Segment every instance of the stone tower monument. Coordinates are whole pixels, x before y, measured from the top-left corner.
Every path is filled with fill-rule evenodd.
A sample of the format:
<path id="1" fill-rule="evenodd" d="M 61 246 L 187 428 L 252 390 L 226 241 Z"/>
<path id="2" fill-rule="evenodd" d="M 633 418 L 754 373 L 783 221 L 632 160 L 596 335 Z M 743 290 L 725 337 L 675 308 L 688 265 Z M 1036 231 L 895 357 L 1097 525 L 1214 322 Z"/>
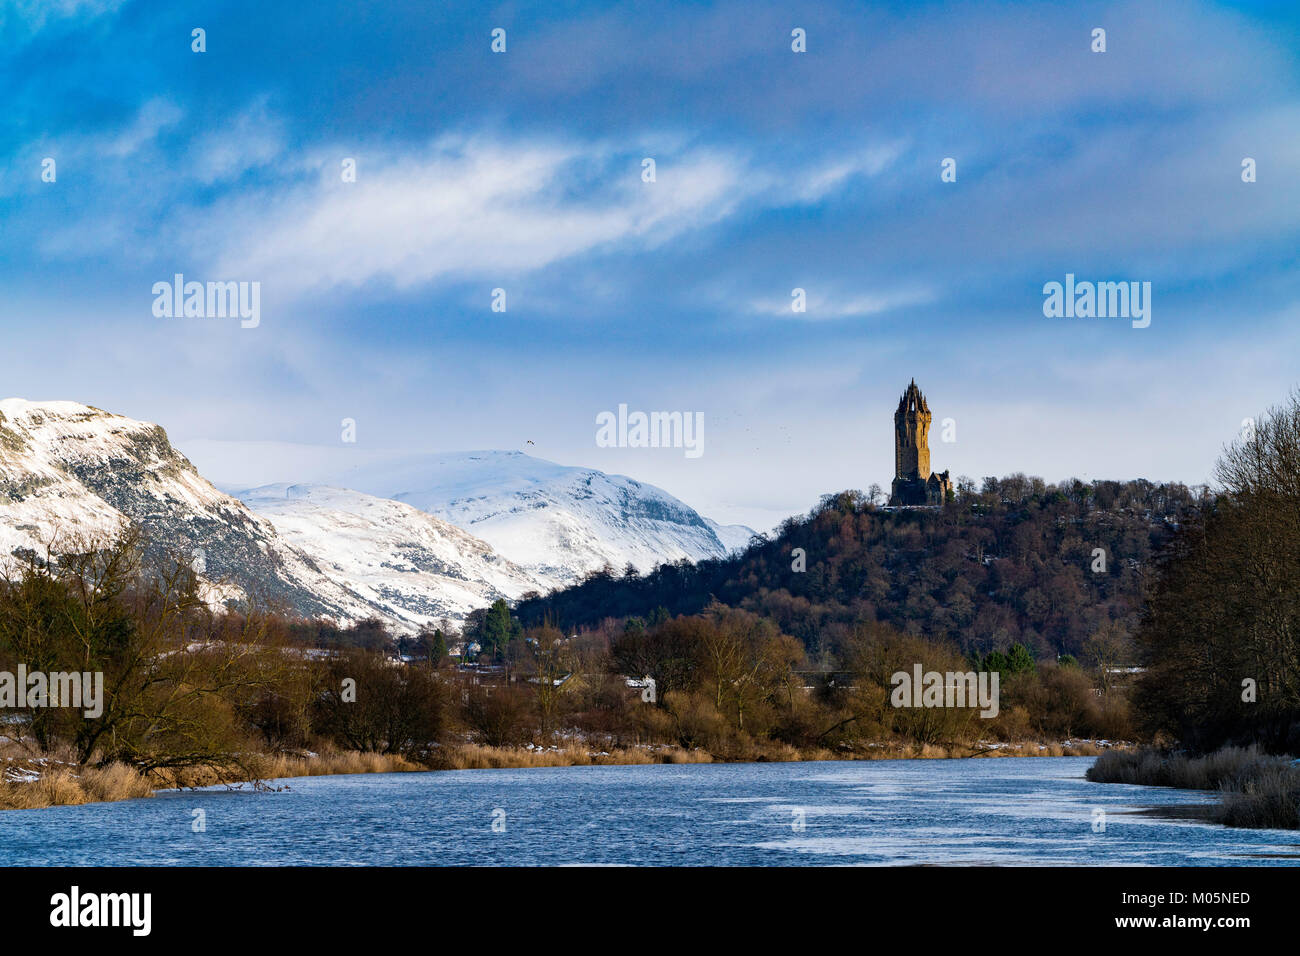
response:
<path id="1" fill-rule="evenodd" d="M 931 473 L 928 434 L 932 418 L 927 402 L 913 380 L 902 396 L 894 416 L 895 456 L 896 473 L 891 488 L 890 506 L 939 505 L 944 503 L 952 487 L 948 471 L 938 474 Z"/>

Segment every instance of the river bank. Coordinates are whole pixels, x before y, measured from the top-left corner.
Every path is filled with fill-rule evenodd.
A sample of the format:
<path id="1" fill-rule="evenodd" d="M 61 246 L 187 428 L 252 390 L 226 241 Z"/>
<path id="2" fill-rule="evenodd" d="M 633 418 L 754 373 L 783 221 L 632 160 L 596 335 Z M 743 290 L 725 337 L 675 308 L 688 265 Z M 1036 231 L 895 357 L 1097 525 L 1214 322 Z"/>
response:
<path id="1" fill-rule="evenodd" d="M 1226 747 L 1209 754 L 1199 755 L 1147 749 L 1106 752 L 1085 774 L 1091 782 L 1165 787 L 1216 792 L 1222 799 L 1198 809 L 1204 819 L 1231 827 L 1282 829 L 1300 829 L 1300 764 L 1291 757 L 1262 754 L 1254 746 L 1247 748 Z"/>
<path id="2" fill-rule="evenodd" d="M 773 744 L 738 754 L 715 753 L 666 744 L 649 744 L 625 748 L 595 749 L 588 743 L 572 741 L 546 746 L 495 747 L 467 742 L 440 746 L 426 763 L 416 763 L 401 756 L 351 751 L 329 753 L 253 754 L 239 759 L 239 770 L 221 772 L 211 767 L 144 773 L 119 762 L 103 767 L 83 767 L 54 755 L 0 758 L 0 810 L 34 809 L 146 798 L 160 791 L 219 786 L 258 789 L 270 788 L 268 781 L 329 775 L 612 765 L 793 762 L 848 760 L 945 759 L 1008 757 L 1097 756 L 1124 743 L 1111 741 L 1069 740 L 1061 742 L 977 742 L 966 744 L 905 744 L 893 741 L 874 742 L 852 751 L 832 751 L 822 748 L 796 748 L 786 744 Z"/>

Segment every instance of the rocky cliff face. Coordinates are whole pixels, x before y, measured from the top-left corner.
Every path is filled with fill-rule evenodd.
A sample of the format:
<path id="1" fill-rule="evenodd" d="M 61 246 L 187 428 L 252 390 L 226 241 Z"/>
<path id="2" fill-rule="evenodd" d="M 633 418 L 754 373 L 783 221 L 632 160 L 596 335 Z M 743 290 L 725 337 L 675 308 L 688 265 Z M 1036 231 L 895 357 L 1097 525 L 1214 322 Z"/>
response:
<path id="1" fill-rule="evenodd" d="M 239 501 L 217 490 L 170 444 L 163 428 L 71 402 L 31 402 L 11 398 L 0 403 L 0 557 L 12 561 L 15 553 L 66 549 L 117 535 L 129 521 L 139 525 L 152 556 L 168 554 L 195 561 L 220 601 L 256 597 L 300 614 L 329 616 L 341 621 L 355 620 L 378 611 L 345 584 L 326 575 L 310 556 L 286 543 L 269 520 L 256 514 Z"/>

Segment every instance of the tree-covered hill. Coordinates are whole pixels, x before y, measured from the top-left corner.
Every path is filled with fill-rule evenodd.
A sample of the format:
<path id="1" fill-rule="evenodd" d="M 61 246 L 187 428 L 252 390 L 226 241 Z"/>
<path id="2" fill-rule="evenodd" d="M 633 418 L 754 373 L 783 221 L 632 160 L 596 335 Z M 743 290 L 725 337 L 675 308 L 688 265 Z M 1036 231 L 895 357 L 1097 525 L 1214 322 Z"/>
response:
<path id="1" fill-rule="evenodd" d="M 784 632 L 800 638 L 812 657 L 837 653 L 856 623 L 875 620 L 932 639 L 950 639 L 966 651 L 984 653 L 1022 642 L 1041 659 L 1080 652 L 1085 641 L 1101 633 L 1123 643 L 1137 627 L 1145 577 L 1176 527 L 1209 502 L 1208 489 L 1144 481 L 1068 481 L 1055 485 L 1019 474 L 1000 479 L 987 478 L 978 490 L 970 480 L 959 481 L 956 499 L 942 508 L 883 509 L 856 490 L 825 496 L 806 517 L 788 519 L 772 536 L 755 538 L 745 553 L 728 559 L 663 565 L 646 575 L 607 569 L 570 588 L 521 600 L 515 614 L 526 627 L 547 620 L 567 629 L 594 625 L 603 619 L 688 614 L 702 610 L 713 599 L 772 618 Z"/>

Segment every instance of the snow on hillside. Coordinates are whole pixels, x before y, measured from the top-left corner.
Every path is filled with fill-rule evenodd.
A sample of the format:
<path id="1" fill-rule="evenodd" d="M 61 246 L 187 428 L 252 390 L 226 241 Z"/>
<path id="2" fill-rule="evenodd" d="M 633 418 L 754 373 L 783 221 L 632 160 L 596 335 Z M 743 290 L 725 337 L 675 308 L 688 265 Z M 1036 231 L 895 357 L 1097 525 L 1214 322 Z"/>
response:
<path id="1" fill-rule="evenodd" d="M 747 526 L 738 524 L 730 525 L 721 525 L 711 519 L 706 518 L 705 521 L 729 553 L 733 553 L 745 550 L 756 532 Z"/>
<path id="2" fill-rule="evenodd" d="M 271 522 L 254 514 L 239 501 L 218 491 L 172 446 L 162 428 L 70 401 L 0 400 L 0 558 L 12 565 L 16 551 L 55 551 L 111 537 L 132 521 L 142 529 L 150 553 L 193 561 L 199 553 L 210 596 L 231 600 L 253 595 L 306 615 L 323 615 L 350 622 L 377 612 L 342 583 L 324 575 L 311 559 L 281 539 Z"/>
<path id="3" fill-rule="evenodd" d="M 16 553 L 76 545 L 85 537 L 111 538 L 131 521 L 140 526 L 153 553 L 186 557 L 202 551 L 203 576 L 215 601 L 255 595 L 303 615 L 329 616 L 344 623 L 375 616 L 405 631 L 446 617 L 454 621 L 494 600 L 571 583 L 591 569 L 632 565 L 644 571 L 659 563 L 719 557 L 747 543 L 752 531 L 742 526 L 718 526 L 663 490 L 626 477 L 552 463 L 516 452 L 490 451 L 440 455 L 406 455 L 356 468 L 335 480 L 312 485 L 271 485 L 248 490 L 243 501 L 217 490 L 170 443 L 163 428 L 72 402 L 33 402 L 11 398 L 0 402 L 0 559 L 12 562 Z"/>
<path id="4" fill-rule="evenodd" d="M 549 585 L 565 585 L 606 564 L 619 570 L 630 563 L 644 572 L 659 563 L 725 556 L 740 536 L 726 528 L 728 541 L 721 540 L 714 526 L 687 505 L 652 485 L 586 468 L 564 466 L 513 451 L 480 451 L 421 455 L 352 470 L 340 482 L 378 496 L 396 499 L 439 517 L 475 535 Z M 752 532 L 746 528 L 742 530 L 746 541 Z"/>
<path id="5" fill-rule="evenodd" d="M 366 602 L 414 626 L 434 623 L 443 617 L 459 622 L 470 611 L 500 598 L 513 599 L 530 590 L 543 590 L 542 583 L 492 550 L 491 546 L 443 520 L 400 502 L 329 486 L 275 484 L 240 492 L 240 500 L 269 520 L 289 543 L 312 557 L 325 574 L 343 581 Z"/>
<path id="6" fill-rule="evenodd" d="M 115 536 L 126 522 L 125 516 L 108 502 L 89 492 L 63 460 L 84 467 L 97 456 L 107 457 L 115 425 L 110 417 L 98 418 L 92 409 L 69 402 L 32 403 L 19 399 L 0 400 L 0 556 L 9 557 L 17 548 L 44 552 L 47 543 L 74 533 L 94 537 Z"/>

